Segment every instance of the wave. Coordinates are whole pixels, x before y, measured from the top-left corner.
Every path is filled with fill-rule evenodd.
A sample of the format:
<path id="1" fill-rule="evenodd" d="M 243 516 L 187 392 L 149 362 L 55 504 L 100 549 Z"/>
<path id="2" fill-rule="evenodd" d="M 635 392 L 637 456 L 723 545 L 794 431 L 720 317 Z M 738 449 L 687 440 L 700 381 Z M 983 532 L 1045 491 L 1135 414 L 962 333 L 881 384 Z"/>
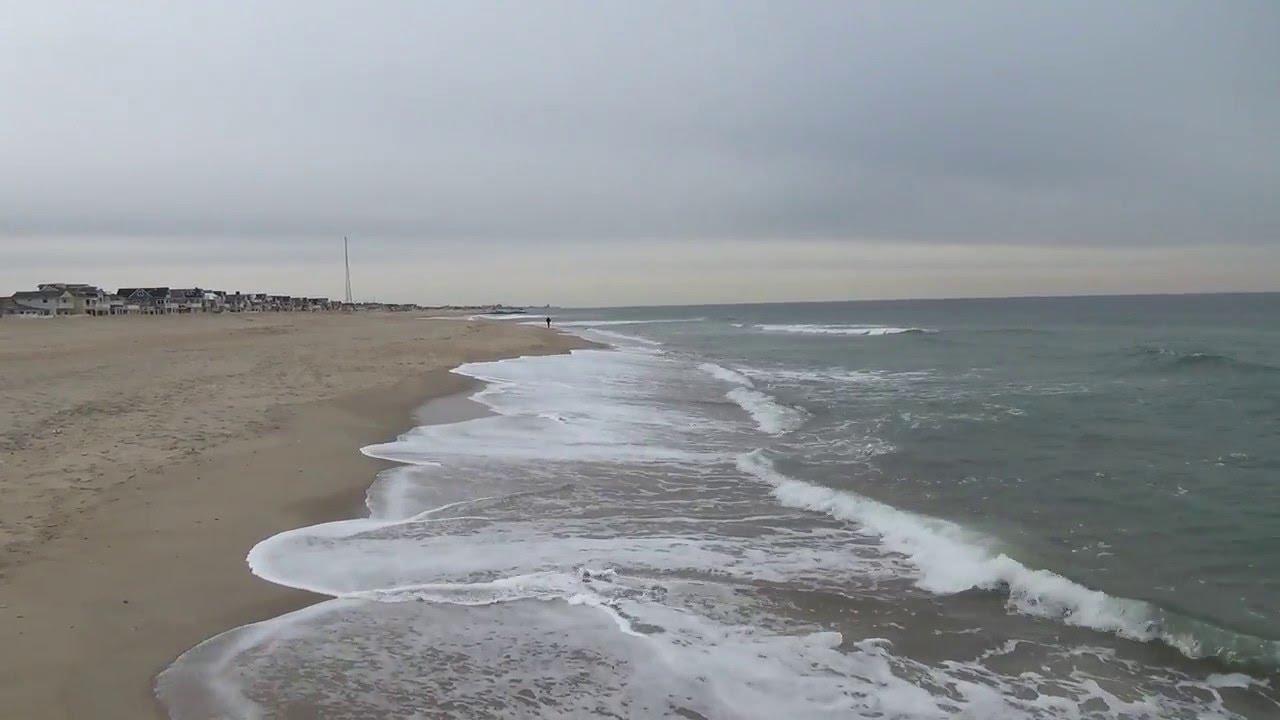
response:
<path id="1" fill-rule="evenodd" d="M 808 413 L 801 409 L 781 404 L 770 395 L 748 387 L 737 387 L 725 395 L 749 413 L 761 431 L 773 435 L 779 435 L 799 428 L 808 419 Z"/>
<path id="2" fill-rule="evenodd" d="M 658 347 L 663 344 L 658 341 L 608 330 L 596 328 L 592 328 L 585 330 L 593 336 L 587 338 L 592 340 L 594 336 L 602 337 L 608 340 L 614 340 L 619 341 L 625 344 L 638 344 L 652 348 Z"/>
<path id="3" fill-rule="evenodd" d="M 483 313 L 481 314 L 470 315 L 463 318 L 459 317 L 458 319 L 475 320 L 495 320 L 499 321 L 518 320 L 528 320 L 532 317 L 537 316 L 527 313 Z M 427 318 L 430 319 L 446 319 L 444 318 Z"/>
<path id="4" fill-rule="evenodd" d="M 564 321 L 555 323 L 562 327 L 586 327 L 591 328 L 605 326 L 611 326 L 645 324 L 688 323 L 705 321 L 704 316 L 694 318 L 667 318 L 624 320 L 588 320 Z"/>
<path id="5" fill-rule="evenodd" d="M 836 367 L 799 369 L 795 368 L 761 367 L 743 367 L 742 372 L 751 377 L 787 384 L 825 384 L 829 383 L 846 384 L 877 385 L 898 382 L 916 382 L 933 377 L 933 371 L 900 371 L 890 372 L 878 370 L 859 370 Z"/>
<path id="6" fill-rule="evenodd" d="M 726 393 L 726 397 L 747 411 L 761 431 L 773 435 L 779 435 L 799 428 L 810 416 L 805 410 L 780 403 L 775 397 L 756 389 L 753 381 L 744 374 L 711 362 L 706 362 L 699 365 L 699 369 L 721 380 L 738 386 Z"/>
<path id="7" fill-rule="evenodd" d="M 742 385 L 748 387 L 755 387 L 751 379 L 739 372 L 724 367 L 714 363 L 707 362 L 699 364 L 698 368 L 721 380 L 735 384 Z"/>
<path id="8" fill-rule="evenodd" d="M 1018 327 L 1008 327 L 1004 328 L 992 328 L 975 330 L 975 332 L 979 334 L 1009 335 L 1013 336 L 1032 335 L 1052 335 L 1052 331 L 1040 328 Z"/>
<path id="9" fill-rule="evenodd" d="M 1280 665 L 1280 642 L 1238 633 L 1171 612 L 1146 601 L 1116 597 L 1086 587 L 1051 571 L 1029 568 L 994 548 L 994 541 L 948 521 L 907 512 L 860 495 L 808 483 L 780 473 L 761 449 L 737 457 L 738 468 L 772 486 L 774 497 L 785 506 L 823 513 L 858 525 L 867 533 L 877 535 L 887 550 L 906 556 L 920 572 L 915 584 L 925 591 L 947 595 L 974 589 L 1007 591 L 1006 606 L 1012 611 L 1115 634 L 1123 638 L 1145 642 L 1160 641 L 1193 658 L 1216 657 L 1229 662 L 1275 668 Z"/>
<path id="10" fill-rule="evenodd" d="M 756 324 L 756 328 L 766 332 L 780 332 L 800 334 L 828 335 L 867 336 L 876 336 L 906 334 L 918 334 L 935 333 L 937 330 L 909 327 L 895 327 L 872 325 L 842 324 Z"/>
<path id="11" fill-rule="evenodd" d="M 1267 373 L 1280 372 L 1280 368 L 1269 364 L 1246 361 L 1228 355 L 1209 352 L 1194 352 L 1182 351 L 1156 346 L 1140 346 L 1130 354 L 1145 360 L 1154 369 L 1172 372 L 1183 371 L 1233 371 L 1251 373 Z"/>

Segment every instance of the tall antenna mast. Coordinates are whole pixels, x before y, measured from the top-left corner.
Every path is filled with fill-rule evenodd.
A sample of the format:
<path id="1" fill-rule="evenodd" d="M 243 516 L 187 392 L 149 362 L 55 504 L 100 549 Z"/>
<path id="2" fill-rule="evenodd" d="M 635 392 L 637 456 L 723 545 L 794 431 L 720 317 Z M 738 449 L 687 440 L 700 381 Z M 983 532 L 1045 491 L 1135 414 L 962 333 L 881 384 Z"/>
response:
<path id="1" fill-rule="evenodd" d="M 344 257 L 346 273 L 345 300 L 347 304 L 352 304 L 353 300 L 350 271 L 348 240 L 344 235 Z"/>

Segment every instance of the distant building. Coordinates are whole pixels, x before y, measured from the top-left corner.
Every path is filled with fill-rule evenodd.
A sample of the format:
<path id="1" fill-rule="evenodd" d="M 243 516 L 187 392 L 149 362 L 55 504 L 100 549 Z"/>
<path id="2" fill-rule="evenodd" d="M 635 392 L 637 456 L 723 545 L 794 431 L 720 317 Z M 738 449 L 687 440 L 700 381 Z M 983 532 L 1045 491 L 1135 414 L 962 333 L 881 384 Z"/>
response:
<path id="1" fill-rule="evenodd" d="M 95 286 L 81 283 L 42 283 L 37 286 L 40 293 L 68 293 L 70 297 L 70 307 L 61 307 L 53 314 L 62 315 L 89 315 L 94 316 L 111 314 L 112 303 L 109 301 L 112 296 Z M 48 303 L 39 302 L 39 307 L 43 309 Z"/>
<path id="2" fill-rule="evenodd" d="M 0 298 L 0 315 L 65 316 L 78 315 L 101 316 L 129 314 L 153 315 L 179 313 L 264 312 L 309 312 L 334 311 L 356 308 L 325 297 L 296 297 L 280 294 L 230 292 L 198 288 L 141 287 L 121 288 L 114 294 L 92 285 L 77 283 L 43 283 L 36 290 L 19 292 L 8 298 Z M 365 306 L 383 308 L 387 306 L 373 303 Z"/>
<path id="3" fill-rule="evenodd" d="M 244 312 L 250 310 L 250 296 L 244 294 L 237 290 L 231 293 L 225 293 L 223 296 L 223 307 L 226 312 Z"/>
<path id="4" fill-rule="evenodd" d="M 102 305 L 100 305 L 98 314 L 113 315 L 111 316 L 126 314 L 126 305 L 125 300 L 118 295 L 112 294 L 106 294 L 102 302 L 106 308 L 105 314 L 101 312 Z"/>
<path id="5" fill-rule="evenodd" d="M 125 311 L 130 314 L 168 314 L 177 304 L 170 301 L 170 289 L 166 287 L 154 287 L 152 288 L 120 288 L 116 294 L 123 299 Z"/>
<path id="6" fill-rule="evenodd" d="M 185 314 L 201 312 L 222 312 L 225 308 L 226 303 L 225 299 L 226 293 L 222 291 L 208 290 L 197 287 L 186 289 L 172 289 L 169 296 L 177 306 L 177 311 Z"/>
<path id="7" fill-rule="evenodd" d="M 224 291 L 215 291 L 205 290 L 204 307 L 206 312 L 220 313 L 226 311 L 226 297 L 227 293 Z"/>
<path id="8" fill-rule="evenodd" d="M 54 316 L 66 316 L 75 314 L 76 300 L 72 293 L 65 289 L 58 289 L 52 288 L 33 291 L 22 291 L 15 293 L 11 298 L 15 308 L 15 314 Z"/>

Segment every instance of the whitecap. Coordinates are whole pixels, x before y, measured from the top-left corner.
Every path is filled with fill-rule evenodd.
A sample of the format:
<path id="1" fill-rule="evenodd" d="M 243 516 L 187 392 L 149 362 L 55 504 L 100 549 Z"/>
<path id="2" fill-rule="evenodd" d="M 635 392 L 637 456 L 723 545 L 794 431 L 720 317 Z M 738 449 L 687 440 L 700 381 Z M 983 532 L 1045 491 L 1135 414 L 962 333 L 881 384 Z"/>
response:
<path id="1" fill-rule="evenodd" d="M 747 387 L 738 387 L 728 392 L 726 396 L 748 412 L 761 431 L 773 435 L 778 435 L 798 429 L 807 419 L 808 413 L 802 409 L 785 405 L 766 393 Z"/>
<path id="2" fill-rule="evenodd" d="M 755 328 L 767 332 L 777 332 L 818 335 L 873 336 L 894 335 L 912 333 L 935 333 L 937 330 L 911 327 L 897 327 L 874 325 L 848 324 L 815 324 L 804 323 L 800 324 L 757 324 Z"/>

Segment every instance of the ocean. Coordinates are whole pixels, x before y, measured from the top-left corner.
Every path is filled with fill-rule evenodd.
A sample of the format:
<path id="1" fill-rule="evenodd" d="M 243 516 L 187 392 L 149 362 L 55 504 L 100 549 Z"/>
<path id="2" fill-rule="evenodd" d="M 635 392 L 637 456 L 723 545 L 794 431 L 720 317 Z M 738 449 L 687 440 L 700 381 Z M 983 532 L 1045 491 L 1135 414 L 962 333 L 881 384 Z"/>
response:
<path id="1" fill-rule="evenodd" d="M 157 690 L 174 718 L 241 717 L 1122 718 L 1276 718 L 1280 709 L 1280 294 L 818 303 L 555 311 L 556 326 L 608 347 L 461 366 L 455 371 L 482 382 L 471 398 L 484 410 L 465 422 L 419 426 L 364 453 L 403 464 L 376 477 L 368 493 L 369 517 L 289 531 L 258 544 L 248 558 L 253 572 L 268 580 L 334 597 L 302 611 L 223 634 L 191 650 L 160 676 Z"/>

